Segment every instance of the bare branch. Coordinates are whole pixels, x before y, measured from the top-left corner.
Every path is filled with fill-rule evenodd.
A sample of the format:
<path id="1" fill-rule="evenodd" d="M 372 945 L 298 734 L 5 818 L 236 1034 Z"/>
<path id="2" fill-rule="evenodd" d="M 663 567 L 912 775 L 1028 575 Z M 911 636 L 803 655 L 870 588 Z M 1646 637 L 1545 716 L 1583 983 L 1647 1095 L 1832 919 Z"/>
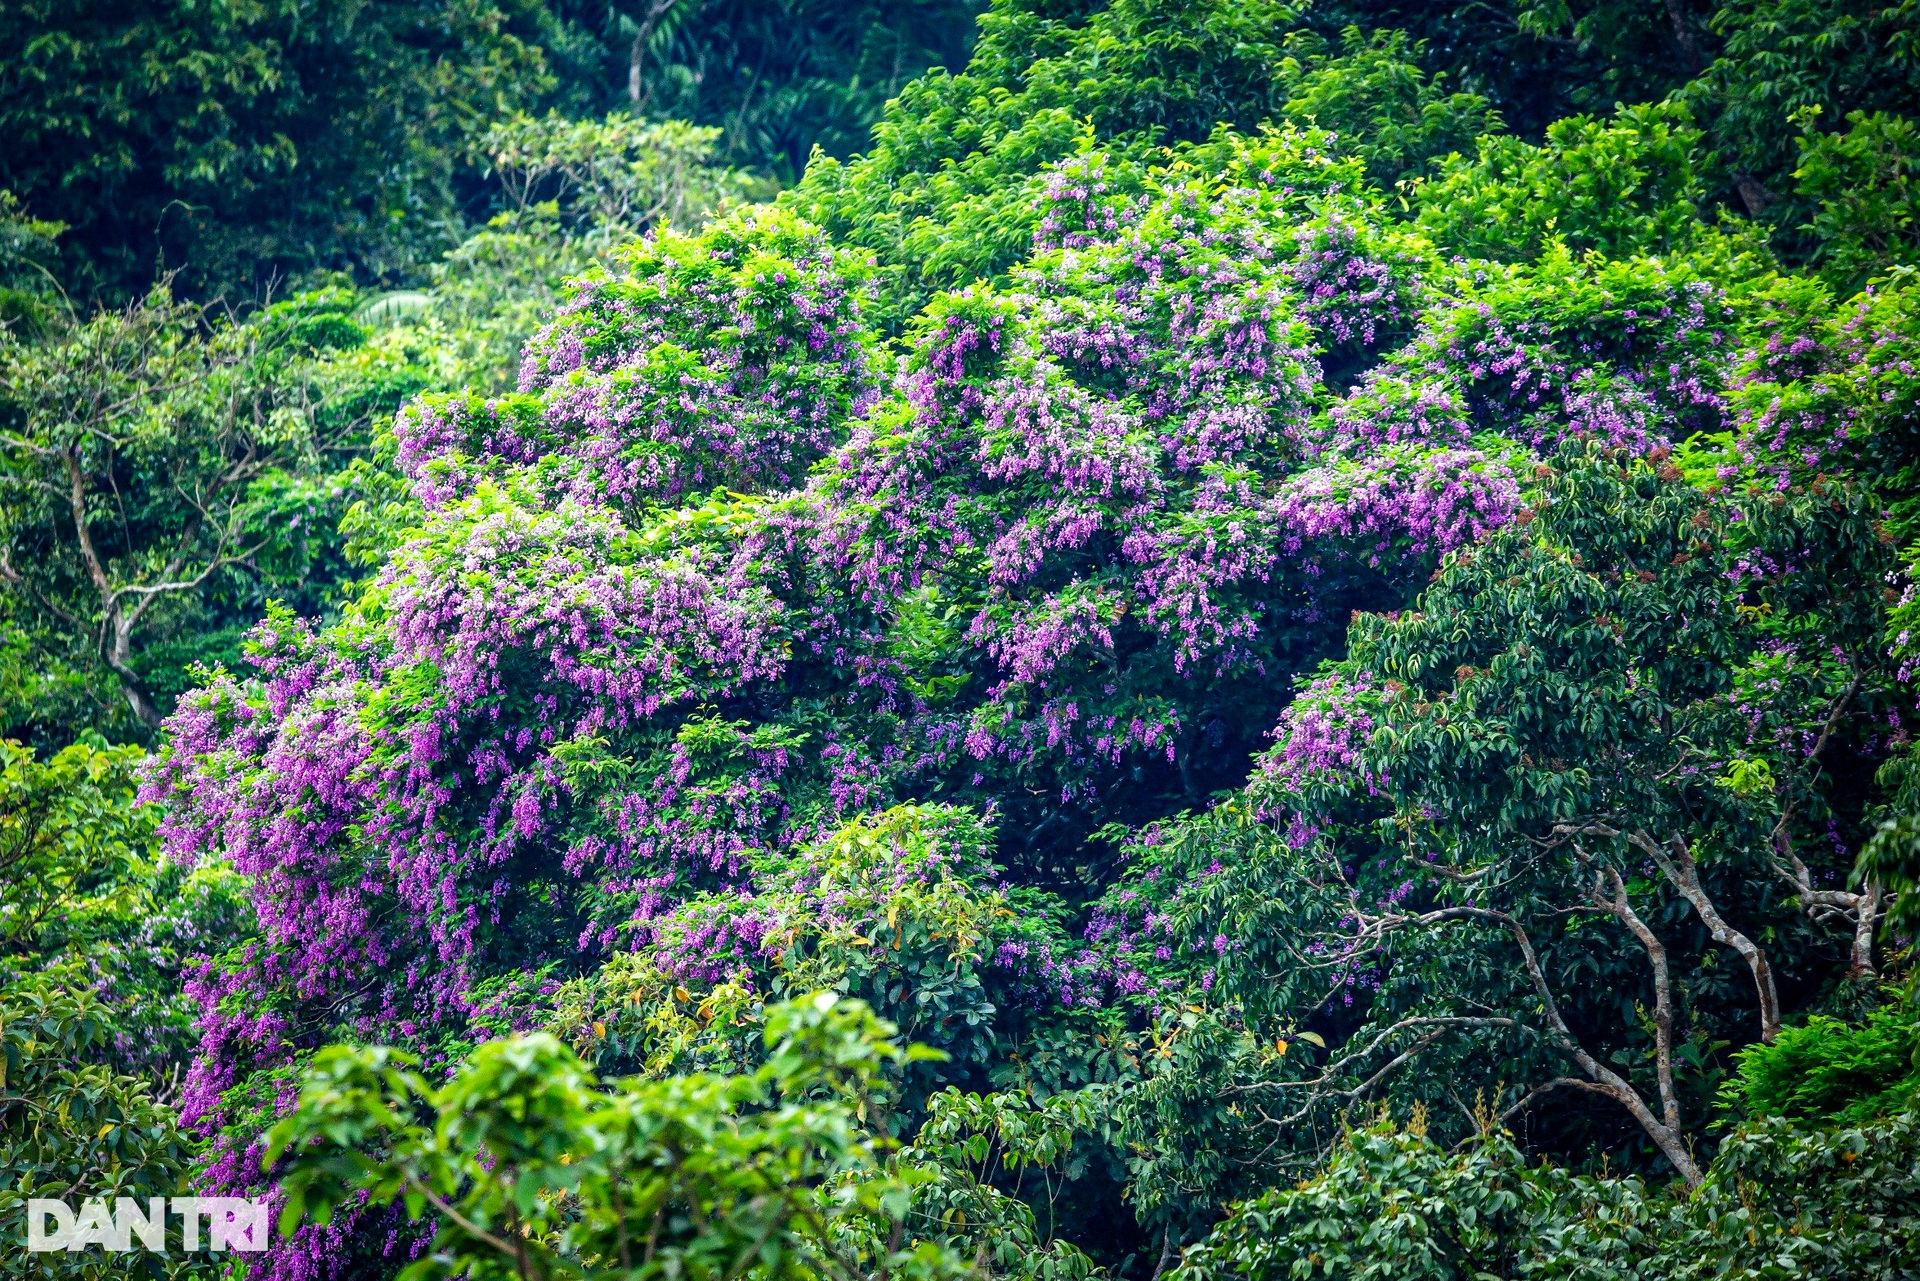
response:
<path id="1" fill-rule="evenodd" d="M 88 575 L 104 601 L 112 589 L 107 575 L 94 547 L 90 524 L 86 511 L 86 487 L 77 447 L 64 451 L 64 461 L 70 483 L 68 494 L 75 534 Z"/>
<path id="2" fill-rule="evenodd" d="M 1623 881 L 1616 869 L 1608 865 L 1602 874 L 1604 881 L 1596 887 L 1596 896 L 1622 921 L 1641 943 L 1648 956 L 1652 971 L 1655 995 L 1656 1073 L 1665 1125 L 1677 1132 L 1681 1125 L 1678 1101 L 1674 1088 L 1672 1064 L 1673 1017 L 1668 960 L 1663 944 L 1632 907 Z"/>
<path id="3" fill-rule="evenodd" d="M 1877 880 L 1869 880 L 1857 896 L 1856 923 L 1852 950 L 1850 970 L 1853 977 L 1871 979 L 1878 976 L 1873 961 L 1873 938 L 1882 903 L 1883 888 Z"/>
<path id="4" fill-rule="evenodd" d="M 1780 1026 L 1779 1000 L 1769 961 L 1764 952 L 1744 934 L 1728 924 L 1702 886 L 1696 864 L 1684 839 L 1676 833 L 1667 839 L 1672 855 L 1642 830 L 1627 834 L 1629 842 L 1648 855 L 1694 908 L 1716 942 L 1732 948 L 1746 960 L 1752 973 L 1758 998 L 1762 1041 L 1771 1044 L 1777 1036 Z"/>
<path id="5" fill-rule="evenodd" d="M 1535 1087 L 1519 1100 L 1502 1112 L 1497 1122 L 1503 1128 L 1507 1126 L 1512 1118 L 1524 1111 L 1537 1099 L 1560 1088 L 1568 1088 L 1610 1097 L 1610 1092 L 1603 1086 L 1591 1081 L 1569 1077 L 1558 1077 Z"/>
<path id="6" fill-rule="evenodd" d="M 1655 1117 L 1639 1094 L 1625 1079 L 1592 1057 L 1572 1034 L 1560 1012 L 1528 936 L 1517 920 L 1506 916 L 1509 930 L 1521 952 L 1527 972 L 1543 1005 L 1556 1041 L 1599 1088 L 1626 1107 L 1691 1186 L 1697 1186 L 1701 1178 L 1700 1172 L 1682 1143 L 1677 1130 Z"/>
<path id="7" fill-rule="evenodd" d="M 1370 1056 L 1395 1034 L 1418 1028 L 1435 1029 L 1435 1037 L 1448 1030 L 1476 1027 L 1494 1027 L 1517 1028 L 1522 1026 L 1516 1019 L 1500 1016 L 1475 1017 L 1461 1016 L 1416 1016 L 1403 1019 L 1375 1032 L 1364 1046 L 1328 1063 L 1317 1077 L 1293 1081 L 1262 1081 L 1224 1087 L 1222 1093 L 1249 1093 L 1268 1090 L 1315 1089 L 1331 1085 L 1347 1067 Z M 1336 1097 L 1352 1097 L 1358 1090 L 1328 1091 Z M 1396 1064 L 1407 1056 L 1402 1055 Z"/>
<path id="8" fill-rule="evenodd" d="M 1347 1093 L 1350 1099 L 1349 1110 L 1363 1100 L 1373 1087 L 1394 1071 L 1409 1062 L 1441 1039 L 1445 1034 L 1445 1029 L 1437 1029 L 1426 1034 L 1379 1069 L 1359 1085 Z"/>

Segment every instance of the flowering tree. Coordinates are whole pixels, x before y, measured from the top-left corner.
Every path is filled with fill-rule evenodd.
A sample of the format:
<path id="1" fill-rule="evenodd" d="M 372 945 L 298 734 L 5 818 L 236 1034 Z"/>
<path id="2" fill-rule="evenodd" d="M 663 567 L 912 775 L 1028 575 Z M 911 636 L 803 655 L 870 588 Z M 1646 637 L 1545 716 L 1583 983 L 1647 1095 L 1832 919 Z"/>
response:
<path id="1" fill-rule="evenodd" d="M 1411 611 L 1356 620 L 1349 657 L 1307 687 L 1285 714 L 1242 806 L 1151 855 L 1146 918 L 1136 937 L 1202 951 L 1249 1026 L 1281 1037 L 1216 1067 L 1218 1090 L 1245 1105 L 1245 1128 L 1283 1146 L 1397 1087 L 1436 1110 L 1476 1097 L 1490 1124 L 1515 1125 L 1553 1091 L 1581 1091 L 1616 1103 L 1688 1183 L 1703 1177 L 1688 1138 L 1712 1104 L 1708 1054 L 1717 1039 L 1772 1041 L 1781 1027 L 1781 985 L 1840 958 L 1871 981 L 1881 887 L 1847 888 L 1849 802 L 1829 772 L 1847 742 L 1871 751 L 1893 690 L 1875 592 L 1832 592 L 1786 571 L 1789 556 L 1841 567 L 1841 582 L 1873 583 L 1890 559 L 1860 495 L 1834 483 L 1792 493 L 1737 492 L 1708 500 L 1660 450 L 1651 463 L 1591 445 L 1560 453 L 1523 519 L 1451 559 Z M 1294 888 L 1284 905 L 1259 901 L 1274 877 Z M 1305 1027 L 1315 1040 L 1291 1055 L 1284 1045 Z M 1154 882 L 1189 876 L 1170 897 Z"/>
<path id="2" fill-rule="evenodd" d="M 1367 185 L 1368 158 L 1319 129 L 1189 130 L 1191 102 L 1165 102 L 1179 144 L 1157 151 L 1105 129 L 1003 174 L 979 280 L 939 294 L 840 224 L 825 232 L 787 206 L 733 213 L 694 235 L 662 230 L 579 282 L 525 351 L 515 392 L 421 397 L 396 419 L 392 448 L 406 485 L 377 574 L 332 623 L 270 613 L 246 657 L 182 703 L 147 783 L 175 858 L 227 857 L 252 881 L 261 934 L 201 969 L 202 1041 L 183 1099 L 217 1190 L 263 1190 L 262 1139 L 328 1041 L 380 1042 L 442 1073 L 498 1039 L 544 1032 L 602 1071 L 756 1073 L 770 1002 L 825 987 L 852 994 L 948 1058 L 886 1069 L 903 1128 L 939 1112 L 953 1090 L 1105 1088 L 1109 1160 L 1082 1173 L 1132 1200 L 1095 1206 L 1168 1266 L 1225 1201 L 1309 1170 L 1359 1110 L 1384 1097 L 1462 1126 L 1479 1109 L 1563 1149 L 1603 1141 L 1699 1181 L 1698 1136 L 1727 1043 L 1767 1039 L 1834 967 L 1871 976 L 1884 887 L 1842 880 L 1869 820 L 1864 774 L 1896 748 L 1881 576 L 1894 568 L 1864 481 L 1830 467 L 1848 442 L 1808 401 L 1836 393 L 1793 331 L 1808 305 L 1791 282 L 1751 285 L 1752 243 L 1694 218 L 1688 129 L 1653 112 L 1439 165 L 1450 205 L 1394 201 Z M 399 1218 L 341 1196 L 335 1217 L 275 1246 L 280 1276 L 370 1265 Z M 1618 211 L 1573 180 L 1627 154 L 1648 174 L 1644 207 Z M 1508 237 L 1516 262 L 1452 258 L 1471 232 Z M 1505 198 L 1514 165 L 1559 212 Z M 1242 67 L 1217 41 L 1200 44 L 1208 67 Z M 975 1181 L 1017 1197 L 1018 1174 Z"/>

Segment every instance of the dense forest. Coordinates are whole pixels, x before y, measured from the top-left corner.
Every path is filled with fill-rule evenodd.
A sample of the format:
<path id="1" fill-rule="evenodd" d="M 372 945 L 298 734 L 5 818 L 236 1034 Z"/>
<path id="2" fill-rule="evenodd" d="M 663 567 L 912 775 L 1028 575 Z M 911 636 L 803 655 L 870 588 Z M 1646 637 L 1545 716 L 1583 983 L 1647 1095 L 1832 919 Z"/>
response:
<path id="1" fill-rule="evenodd" d="M 1920 430 L 1920 0 L 856 0 L 0 0 L 0 1277 L 753 1281 L 1408 1281 L 1920 1278 Z M 108 1251 L 114 1197 L 266 1197 L 267 1250 Z M 63 1252 L 24 1250 L 31 1198 L 81 1212 Z"/>

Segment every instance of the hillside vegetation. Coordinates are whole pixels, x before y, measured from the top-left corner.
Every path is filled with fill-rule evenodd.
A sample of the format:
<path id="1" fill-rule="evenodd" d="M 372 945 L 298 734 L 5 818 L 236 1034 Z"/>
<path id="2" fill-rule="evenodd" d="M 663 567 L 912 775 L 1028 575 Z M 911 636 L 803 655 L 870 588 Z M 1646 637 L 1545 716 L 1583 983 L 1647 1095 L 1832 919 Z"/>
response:
<path id="1" fill-rule="evenodd" d="M 37 1196 L 268 1196 L 278 1222 L 266 1255 L 9 1255 L 4 1276 L 658 1278 L 662 1281 L 1902 1278 L 1920 1277 L 1920 1008 L 1913 996 L 1920 806 L 1914 742 L 1920 542 L 1920 6 L 1851 0 L 1423 5 L 1245 0 L 1006 0 L 966 7 L 527 3 L 0 9 L 0 117 L 24 143 L 0 167 L 0 1221 Z"/>

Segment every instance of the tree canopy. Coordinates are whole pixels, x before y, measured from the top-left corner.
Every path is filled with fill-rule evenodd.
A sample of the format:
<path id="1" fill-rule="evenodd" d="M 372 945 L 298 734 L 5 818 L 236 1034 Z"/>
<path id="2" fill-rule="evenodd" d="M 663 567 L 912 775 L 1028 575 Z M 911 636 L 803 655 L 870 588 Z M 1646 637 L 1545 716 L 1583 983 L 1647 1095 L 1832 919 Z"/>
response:
<path id="1" fill-rule="evenodd" d="M 1914 753 L 1920 311 L 1912 3 L 1439 4 L 999 0 L 987 7 L 662 4 L 23 10 L 0 101 L 26 146 L 0 163 L 0 733 L 0 1194 L 264 1196 L 277 1228 L 248 1277 L 856 1278 L 1889 1277 L 1913 1273 L 1920 1041 L 1910 934 L 1920 909 L 1920 780 Z M 241 1259 L 182 1255 L 151 1269 L 240 1276 Z"/>

